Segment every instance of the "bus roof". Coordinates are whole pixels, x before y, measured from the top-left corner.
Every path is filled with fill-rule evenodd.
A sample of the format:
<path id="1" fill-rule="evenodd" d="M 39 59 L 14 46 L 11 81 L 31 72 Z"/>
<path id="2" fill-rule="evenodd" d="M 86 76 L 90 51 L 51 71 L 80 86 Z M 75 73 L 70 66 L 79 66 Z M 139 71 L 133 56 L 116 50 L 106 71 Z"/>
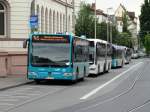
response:
<path id="1" fill-rule="evenodd" d="M 35 33 L 33 34 L 34 33 L 30 34 L 30 38 L 32 38 L 32 36 L 43 36 L 41 35 L 50 36 L 71 36 L 71 38 L 78 38 L 83 40 L 87 40 L 88 41 L 85 37 L 83 39 L 83 36 L 77 36 L 70 34 L 64 34 L 66 33 L 62 34 L 58 34 L 60 33 L 56 34 L 54 32 L 54 34 L 40 33 Z"/>
<path id="2" fill-rule="evenodd" d="M 98 42 L 106 44 L 109 43 L 107 41 L 100 39 L 87 39 L 90 41 Z"/>
<path id="3" fill-rule="evenodd" d="M 121 49 L 119 50 L 127 49 L 127 47 L 125 46 L 123 46 L 112 44 L 112 47 L 116 49 Z"/>

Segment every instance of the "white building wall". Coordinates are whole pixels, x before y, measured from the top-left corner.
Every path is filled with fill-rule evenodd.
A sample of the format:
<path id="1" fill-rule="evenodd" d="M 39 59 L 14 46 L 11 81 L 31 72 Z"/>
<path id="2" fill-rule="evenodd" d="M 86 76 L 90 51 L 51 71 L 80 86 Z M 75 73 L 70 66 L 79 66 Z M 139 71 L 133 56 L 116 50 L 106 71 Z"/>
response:
<path id="1" fill-rule="evenodd" d="M 119 17 L 122 18 L 125 12 L 125 10 L 122 6 L 121 4 L 117 9 L 115 13 L 115 17 Z M 123 21 L 117 20 L 117 27 L 119 32 L 122 32 L 123 30 L 123 25 L 121 25 L 121 22 Z"/>
<path id="2" fill-rule="evenodd" d="M 39 27 L 38 31 L 44 33 L 53 33 L 63 31 L 71 32 L 73 31 L 72 24 L 72 17 L 73 11 L 72 7 L 67 7 L 67 16 L 66 15 L 66 6 L 65 6 L 62 4 L 53 0 L 35 0 L 35 11 L 39 16 Z M 10 17 L 7 22 L 9 22 L 10 23 L 8 29 L 9 31 L 8 38 L 15 39 L 17 38 L 20 39 L 28 38 L 30 31 L 29 21 L 30 17 L 31 5 L 32 0 L 0 0 L 3 1 L 7 1 L 10 7 L 10 12 L 9 17 Z M 0 48 L 22 48 L 22 42 L 19 42 L 15 40 L 13 41 L 0 41 Z M 70 4 L 71 6 L 72 0 L 68 0 L 68 4 Z M 67 19 L 63 17 L 63 14 L 66 18 L 67 17 Z M 53 12 L 55 12 L 55 15 L 53 15 Z M 69 15 L 70 17 L 70 23 L 69 21 Z M 47 23 L 44 21 L 47 20 Z M 43 6 L 43 10 L 42 12 L 42 8 Z M 47 8 L 47 12 L 46 14 L 46 10 Z M 66 20 L 67 22 L 67 26 L 66 24 Z M 66 25 L 67 27 L 67 29 L 66 30 Z M 66 0 L 64 0 L 65 3 Z M 70 24 L 68 25 L 69 22 Z M 57 18 L 58 16 L 58 20 Z M 61 23 L 60 21 L 61 19 Z M 48 18 L 45 18 L 46 17 Z"/>
<path id="3" fill-rule="evenodd" d="M 29 19 L 30 13 L 31 0 L 8 0 L 9 3 L 11 8 L 10 19 L 10 37 L 13 38 L 27 38 L 30 30 L 29 25 L 29 21 L 28 23 Z"/>
<path id="4" fill-rule="evenodd" d="M 107 22 L 107 17 L 106 17 L 103 15 L 98 15 L 97 18 L 98 16 L 98 21 L 99 23 L 106 22 Z"/>

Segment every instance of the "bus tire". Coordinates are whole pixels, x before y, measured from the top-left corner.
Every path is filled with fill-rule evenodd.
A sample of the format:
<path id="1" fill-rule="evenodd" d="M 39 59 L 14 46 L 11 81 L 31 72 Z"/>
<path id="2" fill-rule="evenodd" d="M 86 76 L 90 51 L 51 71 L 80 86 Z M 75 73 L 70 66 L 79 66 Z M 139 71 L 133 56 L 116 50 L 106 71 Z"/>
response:
<path id="1" fill-rule="evenodd" d="M 104 64 L 103 71 L 104 74 L 106 71 L 106 64 Z"/>
<path id="2" fill-rule="evenodd" d="M 110 70 L 110 64 L 109 62 L 108 67 L 107 74 Z"/>
<path id="3" fill-rule="evenodd" d="M 34 79 L 34 80 L 36 84 L 40 84 L 41 82 L 41 80 L 39 79 Z"/>

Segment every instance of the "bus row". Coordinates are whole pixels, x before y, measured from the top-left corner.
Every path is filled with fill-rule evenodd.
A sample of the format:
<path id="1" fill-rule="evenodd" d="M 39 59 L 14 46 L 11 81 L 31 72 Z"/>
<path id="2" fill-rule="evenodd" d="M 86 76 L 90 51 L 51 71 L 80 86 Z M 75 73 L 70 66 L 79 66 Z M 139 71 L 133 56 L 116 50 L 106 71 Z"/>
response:
<path id="1" fill-rule="evenodd" d="M 25 41 L 23 46 L 24 48 L 28 47 L 28 56 L 27 75 L 28 79 L 33 80 L 37 82 L 44 80 L 50 79 L 53 80 L 69 80 L 75 82 L 79 79 L 83 80 L 84 78 L 90 74 L 95 75 L 99 74 L 100 73 L 109 72 L 110 68 L 123 67 L 125 63 L 129 63 L 131 59 L 131 51 L 129 48 L 122 46 L 113 45 L 109 43 L 106 41 L 98 39 L 88 39 L 71 35 L 61 34 L 31 34 L 29 38 Z"/>

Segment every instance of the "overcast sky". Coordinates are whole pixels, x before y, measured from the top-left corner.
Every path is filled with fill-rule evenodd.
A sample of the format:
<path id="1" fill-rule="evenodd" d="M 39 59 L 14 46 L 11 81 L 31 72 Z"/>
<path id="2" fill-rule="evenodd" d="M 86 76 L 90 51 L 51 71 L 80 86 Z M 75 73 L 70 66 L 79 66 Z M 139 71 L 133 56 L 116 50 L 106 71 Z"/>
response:
<path id="1" fill-rule="evenodd" d="M 97 4 L 97 8 L 100 9 L 104 10 L 105 13 L 107 9 L 107 8 L 112 7 L 113 8 L 113 12 L 117 9 L 120 3 L 124 5 L 128 11 L 134 11 L 135 12 L 137 17 L 140 15 L 141 4 L 145 1 L 143 0 L 96 0 Z M 92 3 L 93 2 L 94 4 L 95 0 L 84 0 L 84 1 Z"/>

